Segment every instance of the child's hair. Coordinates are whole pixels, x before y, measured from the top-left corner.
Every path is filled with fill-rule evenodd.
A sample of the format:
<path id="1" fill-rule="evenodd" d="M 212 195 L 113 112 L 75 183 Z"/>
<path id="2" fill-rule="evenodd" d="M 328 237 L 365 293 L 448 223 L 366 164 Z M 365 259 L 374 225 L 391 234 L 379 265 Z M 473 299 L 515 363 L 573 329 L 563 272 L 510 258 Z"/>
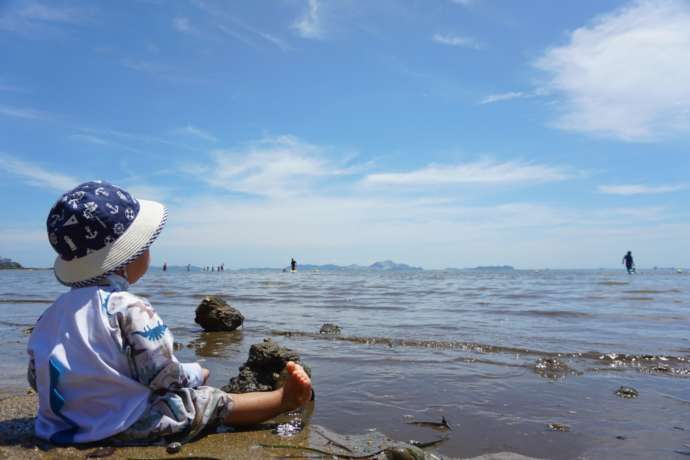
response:
<path id="1" fill-rule="evenodd" d="M 50 244 L 58 254 L 55 261 L 54 270 L 56 278 L 63 284 L 74 287 L 81 287 L 101 282 L 108 275 L 122 269 L 148 249 L 160 233 L 167 220 L 167 210 L 162 204 L 152 201 L 136 199 L 123 189 L 103 181 L 86 182 L 63 194 L 51 209 L 47 219 L 47 228 Z"/>

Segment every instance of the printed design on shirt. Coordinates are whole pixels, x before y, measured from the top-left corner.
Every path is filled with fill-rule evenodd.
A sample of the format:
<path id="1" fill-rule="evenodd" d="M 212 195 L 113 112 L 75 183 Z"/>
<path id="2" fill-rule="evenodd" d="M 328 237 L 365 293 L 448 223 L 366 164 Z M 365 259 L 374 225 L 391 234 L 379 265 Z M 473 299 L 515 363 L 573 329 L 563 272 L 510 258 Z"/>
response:
<path id="1" fill-rule="evenodd" d="M 154 319 L 155 312 L 152 307 L 148 304 L 141 302 L 137 302 L 127 306 L 128 309 L 136 308 L 137 309 L 141 312 L 147 314 L 150 319 Z"/>
<path id="2" fill-rule="evenodd" d="M 143 337 L 150 341 L 157 341 L 162 339 L 165 335 L 167 329 L 167 325 L 165 325 L 159 322 L 155 327 L 146 326 L 143 331 L 137 331 L 133 332 L 134 335 L 138 335 Z"/>

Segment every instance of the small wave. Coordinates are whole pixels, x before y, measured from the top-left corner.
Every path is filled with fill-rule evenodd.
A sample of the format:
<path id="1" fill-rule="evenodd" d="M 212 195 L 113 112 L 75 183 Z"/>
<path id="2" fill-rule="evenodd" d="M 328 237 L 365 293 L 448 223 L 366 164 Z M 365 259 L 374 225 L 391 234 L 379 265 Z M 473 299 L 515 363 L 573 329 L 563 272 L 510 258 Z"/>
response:
<path id="1" fill-rule="evenodd" d="M 624 285 L 628 285 L 629 283 L 630 282 L 622 281 L 606 280 L 608 281 L 603 281 L 596 283 L 599 285 L 607 285 L 611 286 Z"/>
<path id="2" fill-rule="evenodd" d="M 654 301 L 654 298 L 652 297 L 636 296 L 627 296 L 622 298 L 625 300 L 642 301 Z"/>
<path id="3" fill-rule="evenodd" d="M 583 318 L 592 317 L 592 314 L 584 312 L 557 310 L 537 310 L 533 309 L 527 310 L 517 310 L 517 311 L 502 309 L 497 310 L 489 310 L 485 312 L 487 313 L 501 315 L 528 316 L 534 316 L 562 318 Z"/>
<path id="4" fill-rule="evenodd" d="M 663 290 L 653 290 L 649 289 L 647 290 L 643 289 L 641 290 L 627 290 L 623 291 L 624 293 L 633 294 L 661 294 L 669 292 L 676 292 L 678 291 L 674 289 L 665 291 Z"/>

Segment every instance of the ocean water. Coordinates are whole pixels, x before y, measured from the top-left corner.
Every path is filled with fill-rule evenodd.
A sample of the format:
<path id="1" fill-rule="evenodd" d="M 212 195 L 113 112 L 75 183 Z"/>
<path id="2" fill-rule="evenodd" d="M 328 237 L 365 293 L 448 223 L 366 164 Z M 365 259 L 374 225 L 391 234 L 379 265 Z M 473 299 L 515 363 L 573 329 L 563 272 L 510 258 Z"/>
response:
<path id="1" fill-rule="evenodd" d="M 149 299 L 183 347 L 176 354 L 183 361 L 199 361 L 211 371 L 211 384 L 221 386 L 237 373 L 251 345 L 268 337 L 301 353 L 304 361 L 312 368 L 317 400 L 310 421 L 343 433 L 362 433 L 375 428 L 397 439 L 427 441 L 439 437 L 439 432 L 407 423 L 412 420 L 439 420 L 443 415 L 454 428 L 437 450 L 444 455 L 463 457 L 505 450 L 543 458 L 682 458 L 690 453 L 690 275 L 654 269 L 636 275 L 604 270 L 516 271 L 507 272 L 431 271 L 404 273 L 354 272 L 150 272 L 130 290 Z M 51 271 L 0 271 L 0 342 L 5 356 L 0 362 L 0 389 L 25 388 L 26 336 L 25 331 L 65 288 L 56 282 Z M 194 310 L 204 295 L 221 295 L 247 317 L 243 330 L 231 333 L 204 333 L 194 322 Z M 336 338 L 317 333 L 325 322 L 341 325 L 342 335 Z M 624 399 L 614 393 L 621 386 L 635 387 L 638 398 Z M 569 432 L 550 431 L 549 423 L 568 424 Z"/>

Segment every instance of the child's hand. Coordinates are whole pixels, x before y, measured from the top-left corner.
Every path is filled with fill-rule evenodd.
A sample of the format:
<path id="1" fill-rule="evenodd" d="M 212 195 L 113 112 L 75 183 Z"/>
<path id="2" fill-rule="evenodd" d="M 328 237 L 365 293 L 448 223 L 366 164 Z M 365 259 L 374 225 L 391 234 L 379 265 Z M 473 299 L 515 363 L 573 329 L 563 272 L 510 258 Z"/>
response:
<path id="1" fill-rule="evenodd" d="M 203 380 L 202 385 L 206 385 L 210 375 L 210 371 L 206 368 L 202 368 L 202 372 Z"/>

